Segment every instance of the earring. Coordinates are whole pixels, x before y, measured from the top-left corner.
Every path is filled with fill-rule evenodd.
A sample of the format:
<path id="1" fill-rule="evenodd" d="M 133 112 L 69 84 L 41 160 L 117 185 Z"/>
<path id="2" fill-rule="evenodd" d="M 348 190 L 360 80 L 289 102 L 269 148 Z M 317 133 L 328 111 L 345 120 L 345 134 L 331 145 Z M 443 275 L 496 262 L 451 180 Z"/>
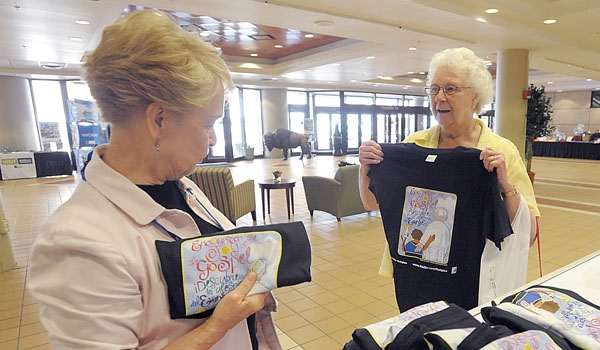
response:
<path id="1" fill-rule="evenodd" d="M 158 141 L 158 137 L 155 141 L 155 148 L 156 152 L 159 152 L 160 150 L 160 145 Z"/>

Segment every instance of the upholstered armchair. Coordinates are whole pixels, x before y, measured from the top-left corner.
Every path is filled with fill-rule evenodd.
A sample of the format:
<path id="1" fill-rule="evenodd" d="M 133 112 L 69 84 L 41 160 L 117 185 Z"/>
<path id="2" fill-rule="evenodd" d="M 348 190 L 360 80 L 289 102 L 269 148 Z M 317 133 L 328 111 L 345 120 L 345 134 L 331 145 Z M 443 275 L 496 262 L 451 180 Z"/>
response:
<path id="1" fill-rule="evenodd" d="M 253 220 L 256 221 L 256 205 L 254 180 L 247 180 L 239 184 L 235 185 L 234 184 L 230 168 L 222 167 L 199 167 L 191 174 L 188 177 L 198 185 L 200 189 L 204 192 L 212 204 L 226 216 L 234 225 L 237 219 L 250 212 Z"/>
<path id="2" fill-rule="evenodd" d="M 308 209 L 312 217 L 314 210 L 324 211 L 336 216 L 337 220 L 341 222 L 341 217 L 362 213 L 367 211 L 363 206 L 360 198 L 358 182 L 359 174 L 359 165 L 350 165 L 338 168 L 334 178 L 330 178 L 319 176 L 303 176 L 302 178 Z"/>

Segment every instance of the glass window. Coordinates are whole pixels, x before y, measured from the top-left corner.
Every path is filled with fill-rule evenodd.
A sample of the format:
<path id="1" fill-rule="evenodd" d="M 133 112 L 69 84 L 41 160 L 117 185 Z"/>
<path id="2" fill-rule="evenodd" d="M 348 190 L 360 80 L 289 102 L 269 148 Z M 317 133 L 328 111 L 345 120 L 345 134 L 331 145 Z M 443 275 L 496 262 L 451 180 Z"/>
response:
<path id="1" fill-rule="evenodd" d="M 331 137 L 333 132 L 331 128 L 331 119 L 329 113 L 316 113 L 316 120 L 317 140 L 316 138 L 317 145 L 317 149 L 322 150 L 327 150 L 331 149 Z"/>
<path id="2" fill-rule="evenodd" d="M 44 151 L 66 151 L 70 150 L 65 113 L 63 105 L 63 98 L 59 81 L 49 80 L 32 80 L 32 84 L 33 96 L 36 114 L 42 145 Z"/>
<path id="3" fill-rule="evenodd" d="M 359 144 L 358 136 L 359 124 L 359 114 L 347 114 L 347 136 L 348 148 L 358 148 Z"/>
<path id="4" fill-rule="evenodd" d="M 242 146 L 243 142 L 243 126 L 241 109 L 240 102 L 240 95 L 241 91 L 236 89 L 233 93 L 230 94 L 228 101 L 229 115 L 231 127 L 231 134 L 233 154 L 234 159 L 243 156 Z M 224 147 L 224 140 L 219 140 L 216 144 L 222 143 Z"/>
<path id="5" fill-rule="evenodd" d="M 345 92 L 344 95 L 344 103 L 348 104 L 357 105 L 373 105 L 375 100 L 375 94 L 373 93 L 363 93 L 349 92 Z"/>
<path id="6" fill-rule="evenodd" d="M 359 144 L 356 147 L 360 146 L 361 143 L 365 141 L 370 140 L 373 138 L 372 133 L 372 115 L 370 114 L 361 114 L 361 139 L 363 140 L 359 140 Z"/>
<path id="7" fill-rule="evenodd" d="M 305 113 L 303 112 L 290 112 L 290 130 L 293 131 L 297 133 L 303 134 L 304 132 L 304 127 Z"/>
<path id="8" fill-rule="evenodd" d="M 376 105 L 381 106 L 401 106 L 403 102 L 403 95 L 395 95 L 377 94 L 376 97 Z"/>
<path id="9" fill-rule="evenodd" d="M 306 105 L 308 102 L 308 95 L 306 92 L 300 91 L 288 91 L 287 93 L 287 97 L 288 105 Z"/>
<path id="10" fill-rule="evenodd" d="M 340 98 L 339 93 L 315 93 L 314 96 L 314 103 L 315 107 L 340 107 Z"/>
<path id="11" fill-rule="evenodd" d="M 245 141 L 248 145 L 254 146 L 255 151 L 255 155 L 263 155 L 263 133 L 261 101 L 261 91 L 256 89 L 242 89 L 243 110 Z"/>

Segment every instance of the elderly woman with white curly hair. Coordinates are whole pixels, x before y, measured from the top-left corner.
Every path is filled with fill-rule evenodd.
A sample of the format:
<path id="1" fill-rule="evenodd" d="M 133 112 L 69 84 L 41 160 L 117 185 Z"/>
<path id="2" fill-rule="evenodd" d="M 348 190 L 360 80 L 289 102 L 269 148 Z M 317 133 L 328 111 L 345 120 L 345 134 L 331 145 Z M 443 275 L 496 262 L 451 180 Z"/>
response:
<path id="1" fill-rule="evenodd" d="M 493 94 L 492 78 L 483 61 L 467 48 L 451 48 L 435 54 L 430 63 L 426 91 L 430 99 L 431 110 L 438 124 L 426 130 L 416 132 L 408 136 L 402 143 L 413 143 L 424 148 L 451 149 L 459 146 L 480 150 L 481 166 L 490 172 L 496 170 L 499 190 L 515 232 L 521 231 L 521 237 L 531 245 L 536 239 L 538 232 L 537 218 L 539 214 L 532 185 L 529 179 L 522 159 L 515 145 L 510 141 L 496 134 L 490 129 L 476 116 L 483 106 L 492 102 Z M 381 145 L 371 140 L 363 143 L 359 148 L 360 174 L 360 193 L 363 204 L 367 210 L 379 210 L 379 204 L 375 195 L 369 188 L 371 180 L 367 174 L 372 166 L 379 164 L 383 161 L 384 156 Z M 486 246 L 482 256 L 481 269 L 480 302 L 485 302 L 495 297 L 503 287 L 485 286 L 487 277 L 496 278 L 496 284 L 506 276 L 488 276 L 495 273 L 504 274 L 501 270 L 490 270 L 490 266 L 495 266 L 511 259 L 506 249 L 499 251 L 492 244 L 490 249 Z M 387 244 L 379 274 L 391 277 L 394 269 Z M 409 281 L 395 281 L 397 288 L 403 288 L 397 285 Z M 520 272 L 522 276 L 526 276 L 526 270 Z"/>

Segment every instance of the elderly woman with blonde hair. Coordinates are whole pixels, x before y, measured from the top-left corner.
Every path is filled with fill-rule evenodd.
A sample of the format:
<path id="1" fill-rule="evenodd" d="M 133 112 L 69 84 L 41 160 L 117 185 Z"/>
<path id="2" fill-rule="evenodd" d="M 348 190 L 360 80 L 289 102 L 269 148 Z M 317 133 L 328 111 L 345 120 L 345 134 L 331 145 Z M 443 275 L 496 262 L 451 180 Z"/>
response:
<path id="1" fill-rule="evenodd" d="M 233 224 L 211 204 L 198 187 L 186 177 L 206 157 L 209 148 L 217 142 L 213 126 L 222 117 L 225 94 L 234 87 L 229 72 L 220 56 L 218 49 L 203 41 L 196 34 L 185 32 L 163 12 L 147 10 L 127 14 L 105 29 L 99 46 L 85 58 L 84 75 L 105 121 L 112 124 L 110 143 L 95 148 L 92 158 L 81 175 L 83 180 L 69 199 L 50 218 L 33 244 L 28 287 L 40 305 L 40 318 L 48 333 L 50 342 L 56 349 L 237 349 L 280 349 L 269 310 L 274 309 L 274 300 L 269 292 L 247 296 L 258 277 L 250 271 L 239 286 L 223 297 L 208 318 L 171 319 L 166 285 L 154 241 L 182 239 L 213 233 L 233 228 Z"/>

